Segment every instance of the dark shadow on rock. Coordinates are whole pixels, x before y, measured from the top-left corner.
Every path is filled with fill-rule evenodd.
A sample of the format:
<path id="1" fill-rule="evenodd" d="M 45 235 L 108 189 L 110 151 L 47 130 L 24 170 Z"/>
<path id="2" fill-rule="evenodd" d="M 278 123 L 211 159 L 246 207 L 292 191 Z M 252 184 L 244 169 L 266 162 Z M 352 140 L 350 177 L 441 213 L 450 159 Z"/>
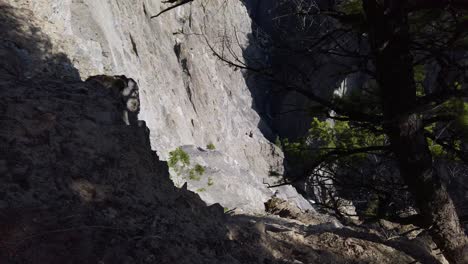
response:
<path id="1" fill-rule="evenodd" d="M 37 26 L 31 23 L 33 15 L 31 11 L 24 9 L 16 9 L 6 4 L 0 2 L 0 8 L 1 12 L 0 17 L 0 68 L 2 75 L 7 74 L 19 80 L 23 81 L 41 77 L 52 77 L 61 80 L 65 79 L 70 80 L 79 80 L 79 74 L 65 54 L 52 52 L 53 48 L 50 40 Z"/>
<path id="2" fill-rule="evenodd" d="M 82 82 L 77 71 L 65 54 L 55 54 L 52 42 L 35 24 L 34 13 L 25 9 L 17 9 L 5 4 L 0 5 L 0 114 L 0 263 L 188 263 L 288 263 L 274 258 L 272 252 L 243 238 L 230 239 L 225 214 L 220 206 L 206 206 L 198 195 L 187 190 L 175 188 L 169 178 L 167 164 L 160 161 L 150 146 L 148 129 L 143 121 L 136 126 L 127 126 L 119 116 L 121 101 L 110 90 L 90 82 Z"/>

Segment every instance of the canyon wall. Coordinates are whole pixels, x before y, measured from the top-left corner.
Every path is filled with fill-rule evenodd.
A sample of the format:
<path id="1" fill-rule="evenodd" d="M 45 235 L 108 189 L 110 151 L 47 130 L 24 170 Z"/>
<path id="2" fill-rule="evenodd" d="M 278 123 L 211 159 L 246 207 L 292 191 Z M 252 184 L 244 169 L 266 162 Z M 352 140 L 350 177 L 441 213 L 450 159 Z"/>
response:
<path id="1" fill-rule="evenodd" d="M 13 0 L 9 2 L 16 7 L 31 10 L 38 19 L 38 27 L 50 37 L 51 50 L 65 54 L 70 60 L 83 80 L 90 76 L 100 74 L 129 76 L 136 80 L 140 88 L 141 107 L 140 118 L 146 121 L 151 131 L 151 146 L 164 159 L 169 159 L 169 152 L 181 146 L 205 149 L 209 143 L 217 149 L 199 156 L 197 151 L 191 152 L 193 159 L 218 159 L 216 166 L 200 161 L 207 169 L 207 177 L 213 177 L 214 186 L 199 194 L 206 200 L 211 203 L 226 197 L 232 197 L 224 206 L 249 211 L 263 210 L 263 203 L 275 192 L 281 197 L 297 200 L 303 209 L 311 209 L 307 202 L 291 187 L 283 186 L 278 189 L 268 189 L 265 184 L 275 181 L 268 176 L 272 171 L 282 173 L 283 157 L 281 151 L 264 137 L 258 127 L 261 119 L 253 109 L 252 97 L 241 71 L 236 71 L 215 57 L 209 46 L 222 51 L 222 42 L 230 41 L 232 49 L 224 51 L 227 56 L 241 58 L 243 49 L 248 46 L 251 22 L 246 9 L 240 1 L 215 0 L 211 1 L 196 1 L 151 19 L 151 16 L 168 6 L 159 0 Z M 197 191 L 197 182 L 189 181 L 189 188 Z"/>

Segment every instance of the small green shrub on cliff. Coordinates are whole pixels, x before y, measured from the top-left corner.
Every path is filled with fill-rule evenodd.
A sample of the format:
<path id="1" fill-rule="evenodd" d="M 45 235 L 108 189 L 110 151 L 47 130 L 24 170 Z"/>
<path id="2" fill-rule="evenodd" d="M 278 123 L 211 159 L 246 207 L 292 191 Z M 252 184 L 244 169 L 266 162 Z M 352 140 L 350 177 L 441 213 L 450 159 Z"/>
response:
<path id="1" fill-rule="evenodd" d="M 214 182 L 212 178 L 210 177 L 209 176 L 207 185 L 210 186 L 214 185 Z"/>
<path id="2" fill-rule="evenodd" d="M 270 169 L 268 173 L 269 176 L 274 177 L 281 177 L 282 175 L 282 174 L 275 170 Z"/>
<path id="3" fill-rule="evenodd" d="M 176 186 L 178 187 L 182 186 L 185 181 L 189 180 L 196 181 L 200 181 L 205 172 L 205 167 L 197 163 L 192 168 L 189 154 L 184 151 L 181 147 L 179 147 L 169 153 L 168 166 L 175 172 L 176 176 L 171 178 Z M 207 181 L 207 187 L 214 185 L 213 179 L 210 176 Z M 206 190 L 206 188 L 201 188 L 198 190 Z"/>
<path id="4" fill-rule="evenodd" d="M 209 150 L 215 150 L 216 148 L 214 144 L 212 143 L 210 143 L 205 147 Z"/>
<path id="5" fill-rule="evenodd" d="M 182 148 L 178 147 L 173 151 L 169 152 L 169 157 L 170 155 L 168 162 L 168 166 L 172 168 L 176 167 L 176 166 L 179 162 L 182 166 L 186 166 L 190 165 L 190 158 L 189 156 Z"/>
<path id="6" fill-rule="evenodd" d="M 195 167 L 190 169 L 189 172 L 189 177 L 191 180 L 195 180 L 197 181 L 201 180 L 201 176 L 205 173 L 205 168 L 199 164 L 196 164 Z"/>

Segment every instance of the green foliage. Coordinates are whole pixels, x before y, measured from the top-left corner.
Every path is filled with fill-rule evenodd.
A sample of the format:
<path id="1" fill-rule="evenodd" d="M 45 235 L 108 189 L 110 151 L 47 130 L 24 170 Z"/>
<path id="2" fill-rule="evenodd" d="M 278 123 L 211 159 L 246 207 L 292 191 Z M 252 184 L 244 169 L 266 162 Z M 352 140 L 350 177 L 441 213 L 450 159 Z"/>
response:
<path id="1" fill-rule="evenodd" d="M 426 71 L 423 65 L 418 65 L 413 67 L 415 84 L 416 84 L 416 90 L 417 96 L 423 96 L 425 92 L 424 89 L 423 83 L 426 78 Z"/>
<path id="2" fill-rule="evenodd" d="M 282 144 L 281 140 L 279 136 L 276 136 L 274 144 L 278 147 L 282 149 Z"/>
<path id="3" fill-rule="evenodd" d="M 468 136 L 468 103 L 463 100 L 464 99 L 458 98 L 454 98 L 444 102 L 437 112 L 434 114 L 450 115 L 455 117 L 453 128 L 460 132 L 464 137 Z"/>
<path id="4" fill-rule="evenodd" d="M 429 27 L 443 15 L 443 10 L 431 9 L 429 10 L 425 10 L 418 12 L 414 12 L 410 14 L 409 19 L 410 31 L 414 34 L 420 33 L 427 29 Z"/>
<path id="5" fill-rule="evenodd" d="M 205 172 L 205 167 L 201 166 L 200 164 L 196 164 L 194 168 L 195 173 L 199 174 L 200 175 L 204 174 Z"/>
<path id="6" fill-rule="evenodd" d="M 189 155 L 181 148 L 179 147 L 174 150 L 170 152 L 169 151 L 168 167 L 173 169 L 173 170 L 177 175 L 179 178 L 187 169 L 187 168 L 190 164 L 190 159 Z M 175 182 L 173 183 L 178 187 L 182 186 L 183 182 L 177 181 L 179 179 L 174 179 L 171 175 L 171 179 Z"/>
<path id="7" fill-rule="evenodd" d="M 196 172 L 192 169 L 190 169 L 189 172 L 189 178 L 190 180 L 199 181 L 201 180 L 201 175 L 194 173 Z"/>
<path id="8" fill-rule="evenodd" d="M 461 111 L 460 109 L 460 114 L 456 121 L 458 127 L 465 137 L 467 137 L 468 135 L 468 102 L 463 102 L 462 107 Z"/>
<path id="9" fill-rule="evenodd" d="M 321 143 L 322 147 L 319 154 L 322 154 L 334 149 L 347 150 L 362 148 L 373 146 L 382 146 L 385 142 L 385 135 L 363 129 L 352 125 L 347 121 L 334 120 L 333 123 L 329 121 L 321 121 L 317 118 L 314 118 L 311 124 L 311 128 L 309 130 L 309 136 Z"/>
<path id="10" fill-rule="evenodd" d="M 206 190 L 206 188 L 200 188 L 195 191 L 199 192 L 205 192 Z"/>
<path id="11" fill-rule="evenodd" d="M 382 146 L 386 145 L 386 137 L 381 127 L 372 127 L 374 130 L 365 129 L 358 124 L 347 121 L 335 120 L 321 120 L 315 116 L 312 121 L 308 134 L 305 138 L 291 143 L 288 139 L 284 139 L 282 143 L 284 152 L 291 158 L 291 162 L 296 163 L 292 166 L 296 165 L 300 166 L 306 162 L 310 163 L 310 160 L 320 160 L 321 158 L 333 153 L 336 158 L 356 162 L 360 162 L 369 155 L 365 152 L 356 151 L 355 153 L 349 154 L 355 150 L 369 147 Z M 270 176 L 277 176 L 277 172 L 269 171 Z M 347 153 L 340 156 L 340 154 Z"/>
<path id="12" fill-rule="evenodd" d="M 288 138 L 284 139 L 282 144 L 284 147 L 285 152 L 287 152 L 291 154 L 300 155 L 302 154 L 304 149 L 303 148 L 304 143 L 302 142 L 290 142 Z"/>
<path id="13" fill-rule="evenodd" d="M 278 172 L 274 170 L 269 170 L 269 176 L 274 177 L 280 177 L 283 175 Z"/>
<path id="14" fill-rule="evenodd" d="M 449 116 L 453 118 L 453 121 L 444 123 L 433 123 L 425 127 L 425 130 L 435 138 L 437 142 L 430 138 L 427 138 L 428 144 L 431 152 L 434 157 L 452 160 L 461 160 L 454 152 L 458 152 L 462 151 L 462 142 L 468 138 L 468 103 L 459 98 L 455 98 L 445 101 L 443 104 L 436 108 L 437 110 L 431 113 L 435 116 Z M 442 140 L 438 138 L 442 135 L 442 132 L 449 130 L 455 132 L 456 137 Z M 444 141 L 445 145 L 438 144 L 439 141 Z M 454 83 L 455 89 L 457 89 L 457 83 Z M 448 145 L 451 151 L 448 151 L 447 147 Z M 439 130 L 435 129 L 439 127 Z"/>
<path id="15" fill-rule="evenodd" d="M 313 139 L 321 141 L 324 145 L 325 147 L 330 148 L 335 148 L 336 146 L 334 138 L 334 129 L 329 122 L 325 121 L 321 121 L 317 118 L 315 117 L 311 123 L 311 127 L 309 130 L 309 134 Z"/>
<path id="16" fill-rule="evenodd" d="M 283 148 L 282 149 L 284 153 L 288 156 L 292 166 L 300 166 L 313 156 L 311 152 L 309 148 L 308 150 L 307 144 L 305 139 L 301 139 L 295 142 L 293 142 L 286 138 L 287 139 L 283 139 L 282 144 Z M 276 174 L 273 171 L 272 174 Z M 275 175 L 270 175 L 273 176 Z"/>
<path id="17" fill-rule="evenodd" d="M 364 214 L 367 217 L 375 217 L 377 216 L 380 202 L 377 195 L 375 194 L 373 194 L 367 204 L 367 208 L 365 209 Z"/>
<path id="18" fill-rule="evenodd" d="M 214 184 L 214 182 L 211 176 L 210 178 L 209 176 L 207 185 L 209 186 L 213 186 Z"/>
<path id="19" fill-rule="evenodd" d="M 443 147 L 432 140 L 433 139 L 427 138 L 429 148 L 431 152 L 434 157 L 441 157 L 446 155 L 447 154 Z M 432 134 L 434 134 L 435 129 L 436 127 L 436 123 L 434 123 L 424 128 L 426 131 Z"/>
<path id="20" fill-rule="evenodd" d="M 340 11 L 344 13 L 349 15 L 352 14 L 361 14 L 363 13 L 363 9 L 362 0 L 346 0 L 341 3 L 338 8 L 339 10 Z"/>
<path id="21" fill-rule="evenodd" d="M 447 155 L 447 153 L 443 147 L 432 140 L 433 139 L 427 138 L 428 143 L 429 147 L 429 148 L 431 152 L 434 157 L 443 157 Z"/>
<path id="22" fill-rule="evenodd" d="M 345 15 L 354 19 L 342 19 L 343 24 L 353 31 L 360 32 L 366 32 L 367 28 L 364 12 L 363 5 L 363 0 L 344 0 L 336 7 L 338 7 L 337 11 Z M 360 18 L 361 19 L 355 19 Z"/>
<path id="23" fill-rule="evenodd" d="M 202 177 L 206 170 L 205 167 L 197 163 L 192 167 L 190 167 L 190 158 L 188 154 L 181 148 L 179 147 L 169 153 L 168 165 L 177 175 L 176 179 L 172 179 L 177 187 L 181 186 L 184 182 L 176 182 L 176 180 L 181 181 L 185 181 L 189 179 L 195 181 L 201 181 Z M 213 179 L 209 176 L 207 186 L 211 186 L 214 184 Z"/>
<path id="24" fill-rule="evenodd" d="M 197 181 L 199 181 L 201 180 L 201 176 L 205 173 L 205 167 L 201 166 L 200 164 L 196 164 L 195 167 L 190 169 L 189 172 L 189 179 Z"/>
<path id="25" fill-rule="evenodd" d="M 169 152 L 169 155 L 168 166 L 171 168 L 177 167 L 175 166 L 180 163 L 183 167 L 190 165 L 190 158 L 189 156 L 182 148 L 178 147 L 173 151 Z"/>
<path id="26" fill-rule="evenodd" d="M 216 148 L 214 144 L 212 143 L 210 143 L 205 147 L 209 150 L 215 150 Z"/>

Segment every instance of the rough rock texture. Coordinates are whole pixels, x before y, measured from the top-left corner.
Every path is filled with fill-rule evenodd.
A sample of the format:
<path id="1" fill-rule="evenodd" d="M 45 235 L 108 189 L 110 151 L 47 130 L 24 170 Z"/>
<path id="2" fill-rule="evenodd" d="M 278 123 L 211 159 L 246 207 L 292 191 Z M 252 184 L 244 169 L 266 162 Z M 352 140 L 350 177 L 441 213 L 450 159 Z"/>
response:
<path id="1" fill-rule="evenodd" d="M 0 264 L 71 263 L 129 264 L 138 263 L 215 263 L 238 264 L 243 263 L 411 263 L 416 259 L 423 263 L 436 263 L 427 255 L 419 255 L 386 241 L 378 234 L 373 236 L 350 229 L 341 228 L 326 222 L 305 223 L 269 216 L 225 215 L 220 205 L 206 206 L 198 195 L 183 188 L 175 188 L 169 178 L 167 165 L 151 149 L 148 129 L 143 121 L 127 126 L 122 119 L 122 97 L 96 82 L 82 82 L 68 57 L 53 50 L 50 40 L 36 25 L 35 16 L 30 10 L 13 8 L 0 0 L 0 158 Z"/>
<path id="2" fill-rule="evenodd" d="M 370 263 L 374 263 L 369 259 L 379 258 L 382 262 L 397 263 L 402 260 L 400 254 L 395 252 L 401 251 L 415 259 L 419 263 L 439 263 L 448 264 L 447 260 L 441 255 L 427 232 L 412 225 L 402 225 L 383 220 L 378 223 L 344 226 L 329 216 L 315 213 L 303 212 L 293 204 L 287 201 L 274 197 L 265 203 L 266 211 L 274 215 L 284 218 L 280 221 L 288 221 L 289 225 L 284 223 L 279 226 L 269 226 L 271 231 L 280 230 L 284 233 L 287 229 L 295 226 L 290 223 L 300 223 L 294 228 L 296 235 L 289 238 L 282 238 L 287 241 L 294 241 L 301 234 L 306 238 L 304 242 L 315 249 L 331 247 L 333 252 L 339 252 L 345 256 L 349 254 L 354 258 L 355 254 L 359 255 L 361 261 L 367 259 Z M 272 225 L 271 218 L 264 218 L 260 219 L 265 226 Z M 372 243 L 364 245 L 361 244 L 361 239 Z M 394 251 L 397 255 L 391 256 L 386 254 Z M 302 225 L 304 224 L 308 225 L 304 230 Z M 376 257 L 382 253 L 384 259 L 380 259 L 382 256 Z"/>
<path id="3" fill-rule="evenodd" d="M 151 146 L 165 160 L 168 156 L 168 152 L 183 144 L 204 147 L 211 142 L 218 150 L 234 161 L 241 171 L 249 171 L 249 181 L 261 182 L 268 177 L 268 171 L 282 162 L 281 152 L 267 141 L 257 127 L 260 122 L 259 116 L 252 108 L 253 103 L 242 73 L 228 67 L 213 56 L 206 44 L 207 39 L 215 48 L 224 34 L 231 39 L 234 52 L 242 55 L 242 47 L 247 46 L 248 35 L 251 30 L 250 20 L 246 10 L 240 1 L 215 0 L 211 1 L 196 1 L 151 20 L 150 16 L 156 14 L 167 5 L 158 0 L 8 0 L 12 5 L 30 10 L 38 18 L 36 26 L 50 37 L 50 50 L 66 54 L 76 68 L 82 79 L 99 74 L 132 76 L 140 85 L 142 102 L 140 118 L 145 120 L 151 131 Z M 265 194 L 274 192 L 258 184 L 259 205 L 267 200 Z M 243 188 L 238 188 L 237 197 L 244 197 Z M 246 177 L 242 175 L 228 175 L 233 179 Z M 262 207 L 252 207 L 248 210 L 262 211 Z"/>
<path id="4" fill-rule="evenodd" d="M 198 193 L 203 200 L 209 204 L 219 203 L 230 210 L 253 212 L 258 211 L 258 208 L 264 208 L 263 203 L 272 196 L 271 190 L 275 192 L 277 196 L 290 201 L 294 203 L 303 210 L 308 210 L 315 212 L 308 201 L 301 196 L 292 186 L 284 186 L 266 189 L 264 185 L 275 183 L 275 178 L 269 179 L 256 177 L 253 173 L 247 170 L 231 157 L 217 150 L 211 150 L 189 146 L 184 146 L 180 148 L 190 156 L 191 166 L 198 164 L 205 168 L 204 173 L 198 179 L 190 179 L 186 173 L 177 176 L 173 173 L 173 179 L 178 185 L 182 185 L 185 180 L 188 184 L 188 188 Z M 270 150 L 274 156 L 275 152 L 274 147 L 270 145 Z M 261 152 L 267 153 L 268 149 Z"/>
<path id="5" fill-rule="evenodd" d="M 286 200 L 277 197 L 273 197 L 265 203 L 265 209 L 268 213 L 279 216 L 283 218 L 294 219 L 306 224 L 313 225 L 317 225 L 323 223 L 330 223 L 332 226 L 337 228 L 342 226 L 337 220 L 332 217 L 328 217 L 322 214 L 318 214 L 314 212 L 304 211 L 299 208 L 290 202 Z"/>

